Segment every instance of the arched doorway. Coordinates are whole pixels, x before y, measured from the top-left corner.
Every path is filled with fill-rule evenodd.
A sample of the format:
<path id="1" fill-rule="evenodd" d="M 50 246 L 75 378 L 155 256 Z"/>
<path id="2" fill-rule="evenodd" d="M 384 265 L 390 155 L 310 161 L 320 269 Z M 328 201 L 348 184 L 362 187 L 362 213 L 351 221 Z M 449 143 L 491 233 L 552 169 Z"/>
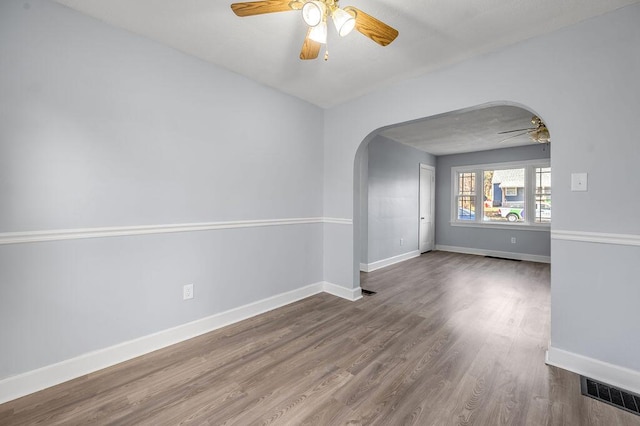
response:
<path id="1" fill-rule="evenodd" d="M 500 182 L 491 182 L 493 170 L 515 170 L 522 175 L 522 195 L 524 191 L 524 173 L 531 174 L 537 168 L 520 166 L 528 161 L 540 160 L 540 165 L 548 164 L 544 174 L 528 175 L 529 185 L 535 177 L 546 179 L 550 174 L 550 150 L 547 135 L 541 134 L 535 120 L 538 115 L 527 107 L 509 102 L 494 102 L 378 129 L 367 136 L 357 150 L 354 163 L 354 285 L 358 288 L 360 272 L 402 261 L 419 254 L 418 240 L 419 226 L 418 194 L 413 198 L 406 195 L 371 193 L 382 188 L 398 189 L 405 185 L 419 185 L 419 165 L 406 161 L 399 166 L 402 157 L 419 156 L 421 152 L 430 155 L 436 168 L 436 247 L 479 254 L 485 253 L 546 262 L 550 257 L 550 186 L 545 194 L 536 194 L 536 189 L 530 189 L 526 206 L 523 200 L 510 200 L 520 214 L 520 222 L 509 228 L 507 216 L 502 216 L 502 204 L 493 201 L 494 187 L 497 194 L 501 189 Z M 470 212 L 464 220 L 473 219 L 473 223 L 449 223 L 459 221 L 452 205 L 452 169 L 453 165 L 488 166 L 479 182 L 484 188 L 476 197 L 483 198 L 476 217 L 475 206 L 460 204 L 463 212 Z M 386 163 L 381 153 L 394 145 L 405 153 L 395 155 Z M 403 182 L 380 183 L 385 176 L 405 176 Z M 471 239 L 491 241 L 475 245 L 463 242 L 466 235 L 471 235 Z M 548 207 L 544 209 L 545 221 L 536 224 L 534 217 L 543 215 L 536 205 Z M 389 201 L 385 209 L 379 208 L 380 200 L 387 195 Z M 414 167 L 412 176 L 402 171 L 398 167 Z M 393 205 L 393 197 L 402 197 L 400 209 Z M 393 215 L 399 211 L 404 221 L 402 227 Z M 405 235 L 411 222 L 415 223 L 411 237 Z M 518 192 L 517 185 L 507 190 Z M 380 219 L 381 209 L 387 217 Z M 381 238 L 381 227 L 387 227 Z M 542 203 L 541 195 L 549 198 Z M 374 170 L 374 166 L 385 170 Z"/>

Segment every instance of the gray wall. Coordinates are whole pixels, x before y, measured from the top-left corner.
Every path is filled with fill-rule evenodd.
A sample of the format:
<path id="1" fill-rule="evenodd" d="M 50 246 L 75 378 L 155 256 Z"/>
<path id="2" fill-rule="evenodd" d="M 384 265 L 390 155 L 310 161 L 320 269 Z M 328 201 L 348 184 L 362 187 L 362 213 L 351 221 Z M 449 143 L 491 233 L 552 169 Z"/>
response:
<path id="1" fill-rule="evenodd" d="M 322 216 L 322 133 L 308 133 L 324 115 L 321 109 L 179 52 L 115 28 L 48 1 L 28 1 L 0 1 L 0 233 L 24 231 Z M 323 224 L 288 226 L 6 245 L 0 246 L 0 379 L 185 323 L 322 280 Z M 195 284 L 195 299 L 182 301 L 182 285 Z"/>
<path id="2" fill-rule="evenodd" d="M 393 141 L 379 135 L 368 144 L 368 212 L 367 216 L 368 232 L 368 245 L 366 263 L 371 263 L 413 251 L 418 250 L 419 202 L 419 163 L 435 166 L 436 161 L 433 155 Z M 402 237 L 403 245 L 399 244 Z"/>
<path id="3" fill-rule="evenodd" d="M 537 144 L 520 147 L 444 156 L 437 157 L 436 202 L 436 244 L 440 245 L 507 252 L 519 253 L 542 256 L 550 256 L 550 232 L 538 230 L 533 231 L 525 230 L 452 226 L 450 222 L 451 218 L 451 192 L 452 188 L 451 175 L 451 168 L 459 166 L 489 164 L 550 158 L 550 149 L 544 145 Z M 516 244 L 511 244 L 511 237 L 516 237 Z"/>

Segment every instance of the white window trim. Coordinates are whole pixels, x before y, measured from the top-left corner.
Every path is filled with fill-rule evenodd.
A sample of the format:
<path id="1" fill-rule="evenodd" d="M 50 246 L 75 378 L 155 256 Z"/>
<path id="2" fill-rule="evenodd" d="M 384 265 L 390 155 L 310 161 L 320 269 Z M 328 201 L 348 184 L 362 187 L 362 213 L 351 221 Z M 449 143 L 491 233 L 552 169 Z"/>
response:
<path id="1" fill-rule="evenodd" d="M 535 185 L 535 169 L 539 167 L 551 167 L 549 159 L 542 159 L 538 160 L 532 160 L 498 163 L 494 163 L 460 166 L 451 167 L 451 177 L 452 187 L 450 195 L 451 203 L 451 213 L 450 226 L 473 227 L 503 229 L 515 229 L 530 230 L 549 231 L 552 226 L 548 223 L 539 223 L 535 222 L 535 188 L 529 188 L 530 185 Z M 508 223 L 506 222 L 487 222 L 483 220 L 484 201 L 483 192 L 483 182 L 484 176 L 483 172 L 486 170 L 515 169 L 513 168 L 525 168 L 525 222 Z M 457 175 L 461 172 L 476 172 L 475 192 L 476 202 L 476 216 L 474 221 L 464 220 L 458 220 L 457 215 L 458 206 L 456 202 L 459 191 Z M 534 221 L 530 221 L 532 217 Z"/>

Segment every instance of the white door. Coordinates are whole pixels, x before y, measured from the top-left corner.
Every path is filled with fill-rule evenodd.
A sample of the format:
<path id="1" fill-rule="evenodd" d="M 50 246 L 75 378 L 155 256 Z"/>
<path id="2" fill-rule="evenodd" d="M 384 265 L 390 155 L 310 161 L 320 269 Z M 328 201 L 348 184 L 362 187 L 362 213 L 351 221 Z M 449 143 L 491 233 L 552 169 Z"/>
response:
<path id="1" fill-rule="evenodd" d="M 419 251 L 423 253 L 434 249 L 434 245 L 435 225 L 434 221 L 435 199 L 435 168 L 420 163 L 420 179 L 419 212 L 420 216 L 419 229 Z"/>

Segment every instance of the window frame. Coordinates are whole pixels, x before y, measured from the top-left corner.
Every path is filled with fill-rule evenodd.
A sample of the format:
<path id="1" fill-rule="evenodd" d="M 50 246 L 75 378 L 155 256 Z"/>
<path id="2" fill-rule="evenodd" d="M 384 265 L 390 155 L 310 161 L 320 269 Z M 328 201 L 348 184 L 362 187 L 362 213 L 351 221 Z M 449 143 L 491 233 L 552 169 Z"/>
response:
<path id="1" fill-rule="evenodd" d="M 451 208 L 450 225 L 454 226 L 508 229 L 520 229 L 549 231 L 551 227 L 551 222 L 536 222 L 535 210 L 536 200 L 536 168 L 551 168 L 550 159 L 531 160 L 458 166 L 451 167 L 451 189 L 450 194 Z M 483 182 L 477 181 L 484 179 L 484 172 L 494 170 L 517 169 L 524 168 L 524 183 L 525 199 L 524 222 L 493 222 L 484 220 L 484 209 Z M 459 220 L 457 216 L 458 207 L 457 202 L 459 194 L 459 181 L 458 177 L 460 173 L 475 173 L 476 178 L 475 185 L 475 220 Z"/>
<path id="2" fill-rule="evenodd" d="M 515 187 L 507 187 L 503 189 L 506 196 L 517 196 L 517 188 Z"/>

